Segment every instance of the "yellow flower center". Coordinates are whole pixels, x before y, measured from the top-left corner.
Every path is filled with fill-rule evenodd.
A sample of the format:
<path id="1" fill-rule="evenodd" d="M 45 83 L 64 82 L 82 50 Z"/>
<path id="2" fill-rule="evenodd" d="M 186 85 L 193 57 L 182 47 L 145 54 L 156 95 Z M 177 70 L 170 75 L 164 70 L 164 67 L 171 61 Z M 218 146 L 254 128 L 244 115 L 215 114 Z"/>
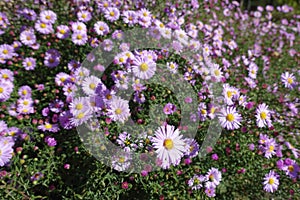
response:
<path id="1" fill-rule="evenodd" d="M 111 17 L 115 16 L 115 14 L 112 10 L 109 14 Z"/>
<path id="2" fill-rule="evenodd" d="M 235 118 L 233 114 L 229 113 L 226 117 L 227 121 L 231 122 L 234 121 Z"/>
<path id="3" fill-rule="evenodd" d="M 24 95 L 28 94 L 27 93 L 27 90 L 23 90 L 22 93 Z"/>
<path id="4" fill-rule="evenodd" d="M 3 54 L 8 54 L 8 50 L 6 49 L 4 49 L 3 52 Z"/>
<path id="5" fill-rule="evenodd" d="M 52 19 L 51 18 L 48 14 L 45 18 L 48 20 Z"/>
<path id="6" fill-rule="evenodd" d="M 194 185 L 198 185 L 200 183 L 198 179 L 195 179 L 194 181 Z"/>
<path id="7" fill-rule="evenodd" d="M 51 129 L 52 127 L 52 125 L 50 124 L 46 124 L 45 127 L 47 129 Z"/>
<path id="8" fill-rule="evenodd" d="M 0 89 L 0 93 L 3 93 L 4 90 L 1 86 Z"/>
<path id="9" fill-rule="evenodd" d="M 274 150 L 274 146 L 272 144 L 269 148 L 269 152 L 272 152 Z"/>
<path id="10" fill-rule="evenodd" d="M 80 113 L 77 115 L 77 119 L 82 119 L 84 117 L 84 113 L 80 112 L 82 113 Z"/>
<path id="11" fill-rule="evenodd" d="M 159 26 L 161 27 L 159 28 L 164 28 L 164 24 L 162 23 L 161 22 Z"/>
<path id="12" fill-rule="evenodd" d="M 261 119 L 265 120 L 267 117 L 266 111 L 265 113 L 264 111 L 260 113 L 260 115 Z"/>
<path id="13" fill-rule="evenodd" d="M 140 66 L 140 70 L 144 72 L 148 70 L 149 67 L 148 66 L 146 63 L 142 63 Z"/>
<path id="14" fill-rule="evenodd" d="M 220 71 L 216 69 L 214 72 L 216 76 L 219 76 L 220 75 Z"/>
<path id="15" fill-rule="evenodd" d="M 83 108 L 83 104 L 81 103 L 80 103 L 76 105 L 76 109 L 79 110 L 81 110 Z"/>
<path id="16" fill-rule="evenodd" d="M 29 101 L 25 100 L 23 102 L 24 105 L 28 105 L 29 103 Z"/>
<path id="17" fill-rule="evenodd" d="M 77 35 L 77 39 L 79 40 L 82 39 L 82 35 Z"/>
<path id="18" fill-rule="evenodd" d="M 2 156 L 2 151 L 0 149 L 0 156 Z"/>
<path id="19" fill-rule="evenodd" d="M 124 163 L 125 162 L 125 158 L 124 157 L 120 157 L 119 159 L 119 163 Z"/>
<path id="20" fill-rule="evenodd" d="M 173 139 L 165 139 L 163 143 L 163 146 L 168 150 L 169 150 L 173 149 L 174 145 L 173 141 L 171 140 Z"/>
<path id="21" fill-rule="evenodd" d="M 227 91 L 227 94 L 228 98 L 231 98 L 233 94 L 233 92 L 229 91 Z"/>
<path id="22" fill-rule="evenodd" d="M 289 172 L 293 172 L 294 171 L 294 167 L 292 165 L 288 166 L 288 168 Z"/>
<path id="23" fill-rule="evenodd" d="M 206 110 L 204 109 L 202 109 L 201 112 L 202 114 L 206 114 Z"/>
<path id="24" fill-rule="evenodd" d="M 5 80 L 6 79 L 9 77 L 7 74 L 3 74 L 2 76 Z"/>
<path id="25" fill-rule="evenodd" d="M 119 108 L 118 107 L 115 111 L 115 115 L 116 114 L 118 115 L 122 113 L 122 110 Z"/>
<path id="26" fill-rule="evenodd" d="M 273 185 L 275 181 L 274 178 L 270 178 L 269 180 L 269 184 Z"/>
<path id="27" fill-rule="evenodd" d="M 119 60 L 121 63 L 124 62 L 124 58 L 122 57 L 120 58 L 119 59 Z"/>
<path id="28" fill-rule="evenodd" d="M 106 97 L 109 101 L 112 97 L 112 95 L 108 94 L 107 96 L 106 94 Z"/>
<path id="29" fill-rule="evenodd" d="M 25 64 L 27 64 L 27 66 L 32 66 L 32 62 L 29 61 Z"/>
<path id="30" fill-rule="evenodd" d="M 82 14 L 82 18 L 84 19 L 88 16 L 86 14 Z"/>
<path id="31" fill-rule="evenodd" d="M 213 106 L 211 109 L 211 113 L 214 114 L 215 110 L 215 108 Z"/>
<path id="32" fill-rule="evenodd" d="M 170 66 L 171 69 L 174 69 L 175 67 L 174 63 L 173 65 L 172 63 Z"/>
<path id="33" fill-rule="evenodd" d="M 62 34 L 65 34 L 65 30 L 63 29 L 62 28 L 59 32 Z"/>
<path id="34" fill-rule="evenodd" d="M 46 24 L 42 23 L 40 25 L 41 28 L 46 28 Z"/>
<path id="35" fill-rule="evenodd" d="M 82 26 L 81 28 L 80 24 L 77 28 L 77 30 L 82 30 Z"/>
<path id="36" fill-rule="evenodd" d="M 27 35 L 26 40 L 31 40 L 31 38 L 32 37 L 28 36 Z"/>
<path id="37" fill-rule="evenodd" d="M 293 79 L 292 78 L 288 78 L 287 81 L 290 85 L 291 84 L 293 83 Z"/>
<path id="38" fill-rule="evenodd" d="M 89 86 L 90 89 L 95 89 L 96 87 L 97 86 L 93 83 L 92 82 Z"/>
<path id="39" fill-rule="evenodd" d="M 212 182 L 214 179 L 214 177 L 212 173 L 209 177 L 209 178 Z"/>

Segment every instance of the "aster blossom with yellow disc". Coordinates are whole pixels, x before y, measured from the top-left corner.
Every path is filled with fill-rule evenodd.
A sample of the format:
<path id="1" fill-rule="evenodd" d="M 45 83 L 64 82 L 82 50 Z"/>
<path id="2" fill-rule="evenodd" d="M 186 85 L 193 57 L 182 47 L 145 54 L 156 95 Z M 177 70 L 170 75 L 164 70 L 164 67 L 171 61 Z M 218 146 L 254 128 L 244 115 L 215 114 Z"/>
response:
<path id="1" fill-rule="evenodd" d="M 157 157 L 161 162 L 161 166 L 164 170 L 169 168 L 171 164 L 175 166 L 178 165 L 185 152 L 186 152 L 188 147 L 187 146 L 184 140 L 180 134 L 180 131 L 173 126 L 171 125 L 165 125 L 167 126 L 162 126 L 157 129 L 155 133 L 155 135 L 152 139 L 154 149 L 156 149 Z"/>

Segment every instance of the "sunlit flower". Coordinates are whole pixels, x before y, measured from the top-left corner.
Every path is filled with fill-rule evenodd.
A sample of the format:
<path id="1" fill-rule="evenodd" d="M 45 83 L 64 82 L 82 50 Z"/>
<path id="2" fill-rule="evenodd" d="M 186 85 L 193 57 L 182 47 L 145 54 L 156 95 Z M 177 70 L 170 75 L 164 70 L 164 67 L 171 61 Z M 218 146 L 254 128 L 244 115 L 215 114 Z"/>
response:
<path id="1" fill-rule="evenodd" d="M 264 190 L 268 192 L 271 192 L 272 193 L 278 189 L 279 183 L 279 176 L 276 172 L 272 171 L 269 172 L 269 173 L 265 175 L 264 182 L 263 181 L 264 186 Z"/>
<path id="2" fill-rule="evenodd" d="M 242 119 L 241 115 L 237 112 L 235 107 L 227 107 L 226 109 L 224 108 L 223 107 L 219 116 L 220 124 L 221 122 L 222 127 L 227 129 L 230 130 L 238 129 L 239 128 L 241 124 L 240 123 Z"/>

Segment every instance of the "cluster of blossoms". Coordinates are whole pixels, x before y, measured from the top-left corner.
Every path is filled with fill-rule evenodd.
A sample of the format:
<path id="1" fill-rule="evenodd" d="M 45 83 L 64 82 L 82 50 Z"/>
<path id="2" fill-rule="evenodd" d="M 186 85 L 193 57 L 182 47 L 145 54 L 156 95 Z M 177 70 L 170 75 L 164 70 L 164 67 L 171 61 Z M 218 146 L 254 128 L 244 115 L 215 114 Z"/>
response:
<path id="1" fill-rule="evenodd" d="M 215 191 L 216 191 L 216 187 L 220 184 L 222 177 L 222 175 L 220 171 L 216 168 L 212 168 L 204 175 L 195 175 L 190 179 L 188 180 L 188 184 L 192 189 L 193 190 L 198 190 L 205 187 L 205 192 L 208 197 L 214 197 L 216 196 Z"/>
<path id="2" fill-rule="evenodd" d="M 91 129 L 103 128 L 107 137 L 116 138 L 116 143 L 125 151 L 120 155 L 112 155 L 112 166 L 115 170 L 122 171 L 129 169 L 132 160 L 130 152 L 142 150 L 156 154 L 156 165 L 166 170 L 174 166 L 179 166 L 184 158 L 184 165 L 189 165 L 199 152 L 199 145 L 195 139 L 185 137 L 182 130 L 165 122 L 155 130 L 155 134 L 151 136 L 145 133 L 140 134 L 139 138 L 133 137 L 134 133 L 123 131 L 117 138 L 115 133 L 110 133 L 105 125 L 128 122 L 132 114 L 129 101 L 117 95 L 118 91 L 125 91 L 130 88 L 134 89 L 133 102 L 140 104 L 147 103 L 145 93 L 148 88 L 142 83 L 160 73 L 158 63 L 169 56 L 168 50 L 140 50 L 130 51 L 130 43 L 122 42 L 126 32 L 115 28 L 118 24 L 125 24 L 129 27 L 137 26 L 150 29 L 150 35 L 157 40 L 162 38 L 171 40 L 170 46 L 175 52 L 180 54 L 187 48 L 193 52 L 194 62 L 187 66 L 183 66 L 175 60 L 164 63 L 167 70 L 174 75 L 183 71 L 183 78 L 193 86 L 202 85 L 197 91 L 199 99 L 197 114 L 189 116 L 192 123 L 199 119 L 203 124 L 217 117 L 223 129 L 234 131 L 247 129 L 248 126 L 257 126 L 261 133 L 258 139 L 258 154 L 263 154 L 268 162 L 275 157 L 280 158 L 277 162 L 277 168 L 293 179 L 299 179 L 300 168 L 296 161 L 300 155 L 299 149 L 285 139 L 283 133 L 273 137 L 267 133 L 267 129 L 271 130 L 279 123 L 284 126 L 294 122 L 298 115 L 299 99 L 290 100 L 288 95 L 281 100 L 290 111 L 290 115 L 282 113 L 285 120 L 280 119 L 273 106 L 260 101 L 255 105 L 252 94 L 246 94 L 260 89 L 259 76 L 269 78 L 267 73 L 270 68 L 271 55 L 277 56 L 281 54 L 284 46 L 288 46 L 290 57 L 297 57 L 295 35 L 300 33 L 299 21 L 283 19 L 277 26 L 272 20 L 274 7 L 270 6 L 265 8 L 259 7 L 257 11 L 248 13 L 241 10 L 238 2 L 220 1 L 223 11 L 220 16 L 212 9 L 214 0 L 210 9 L 206 4 L 205 15 L 212 15 L 214 19 L 204 20 L 191 20 L 191 12 L 182 12 L 177 5 L 166 4 L 165 11 L 155 16 L 147 9 L 143 1 L 138 1 L 142 8 L 135 10 L 124 2 L 116 1 L 95 1 L 96 6 L 89 5 L 90 1 L 86 0 L 79 6 L 73 10 L 77 18 L 73 21 L 61 23 L 59 14 L 49 9 L 44 9 L 39 13 L 32 9 L 22 7 L 18 11 L 18 17 L 32 24 L 20 27 L 19 34 L 12 43 L 0 44 L 0 64 L 8 67 L 0 70 L 0 103 L 11 103 L 7 109 L 9 116 L 19 119 L 37 114 L 43 117 L 39 120 L 33 118 L 32 122 L 40 132 L 50 134 L 42 140 L 50 147 L 58 146 L 55 133 L 73 129 L 90 122 L 96 117 L 103 119 L 102 127 L 96 123 Z M 92 69 L 87 68 L 78 60 L 66 60 L 63 50 L 52 43 L 67 44 L 68 40 L 76 48 L 88 47 L 97 48 L 100 44 L 103 52 L 112 53 L 115 47 L 122 51 L 113 57 L 113 64 L 119 68 L 108 75 L 114 85 L 110 87 L 104 84 L 105 78 L 96 76 L 93 72 L 103 72 L 106 68 L 97 62 L 97 55 L 89 54 L 86 59 L 93 64 Z M 28 84 L 16 87 L 14 77 L 19 72 L 10 70 L 20 64 L 20 70 L 34 72 L 42 66 L 51 73 L 57 73 L 52 80 L 58 88 L 53 92 L 58 95 L 49 102 L 43 102 L 43 108 L 38 108 L 40 96 L 35 94 L 46 89 L 43 84 L 36 84 L 34 88 Z M 27 136 L 15 127 L 8 128 L 4 121 L 0 121 L 0 167 L 7 165 L 12 157 L 19 134 L 23 140 Z M 221 180 L 221 173 L 215 168 L 211 168 L 206 175 L 194 175 L 187 183 L 194 191 L 205 187 L 205 192 L 208 197 L 214 197 Z M 281 84 L 266 85 L 267 92 L 274 94 L 281 88 L 288 88 L 290 92 L 299 91 L 297 77 L 300 71 L 285 71 L 278 80 Z M 278 189 L 280 176 L 272 170 L 264 178 L 264 190 L 273 193 Z M 238 54 L 240 36 L 248 37 L 249 29 L 257 38 L 254 44 L 249 47 L 247 53 Z M 212 103 L 213 93 L 210 87 L 210 82 L 223 83 L 221 104 Z M 169 116 L 180 110 L 175 104 L 167 101 L 161 111 Z M 4 34 L 10 23 L 5 13 L 0 13 L 0 35 Z M 275 37 L 276 33 L 280 36 L 268 48 L 259 37 Z M 44 173 L 38 172 L 33 174 L 30 180 L 34 182 L 44 177 Z M 285 158 L 282 152 L 286 148 L 291 151 L 295 159 Z M 145 176 L 152 171 L 152 165 L 145 165 L 141 175 Z M 287 13 L 291 11 L 290 6 L 277 7 L 278 12 Z M 186 7 L 199 8 L 198 1 L 192 0 Z M 55 39 L 53 43 L 43 41 L 43 37 Z M 185 104 L 193 103 L 189 97 L 185 97 Z M 242 82 L 241 86 L 233 86 L 233 81 Z M 219 64 L 213 63 L 210 57 L 220 60 Z M 204 35 L 203 43 L 196 38 L 200 35 Z M 246 71 L 246 75 L 238 76 L 242 70 Z M 237 26 L 241 32 L 237 33 L 233 27 Z M 62 71 L 60 67 L 66 64 L 66 70 Z M 213 154 L 213 159 L 218 160 L 217 154 Z M 249 150 L 254 150 L 255 145 L 251 145 Z M 17 95 L 11 98 L 15 89 Z M 100 13 L 104 16 L 95 19 Z M 159 15 L 165 15 L 160 21 Z M 22 54 L 28 50 L 32 53 Z M 295 136 L 297 131 L 289 135 Z M 83 96 L 77 96 L 81 91 Z M 66 170 L 71 165 L 65 165 Z M 197 77 L 201 77 L 200 84 Z M 9 102 L 10 98 L 16 102 Z M 36 55 L 41 54 L 42 59 Z"/>

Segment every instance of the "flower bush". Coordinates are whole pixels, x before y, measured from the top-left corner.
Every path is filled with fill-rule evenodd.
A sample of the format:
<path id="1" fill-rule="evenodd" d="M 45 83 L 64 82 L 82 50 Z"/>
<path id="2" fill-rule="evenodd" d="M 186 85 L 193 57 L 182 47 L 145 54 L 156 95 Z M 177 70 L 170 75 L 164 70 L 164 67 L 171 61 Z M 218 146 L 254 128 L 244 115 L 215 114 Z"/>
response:
<path id="1" fill-rule="evenodd" d="M 299 104 L 300 48 L 299 44 L 300 16 L 298 11 L 287 5 L 259 7 L 253 11 L 242 10 L 237 1 L 218 0 L 200 1 L 191 0 L 181 1 L 48 1 L 29 0 L 20 2 L 2 2 L 8 10 L 0 11 L 0 103 L 0 198 L 5 199 L 211 199 L 268 199 L 273 198 L 300 199 L 299 135 L 300 125 Z M 153 45 L 134 49 L 136 44 Z M 149 31 L 143 34 L 134 30 Z M 134 34 L 126 41 L 129 32 Z M 190 95 L 190 91 L 196 94 L 196 98 Z"/>

